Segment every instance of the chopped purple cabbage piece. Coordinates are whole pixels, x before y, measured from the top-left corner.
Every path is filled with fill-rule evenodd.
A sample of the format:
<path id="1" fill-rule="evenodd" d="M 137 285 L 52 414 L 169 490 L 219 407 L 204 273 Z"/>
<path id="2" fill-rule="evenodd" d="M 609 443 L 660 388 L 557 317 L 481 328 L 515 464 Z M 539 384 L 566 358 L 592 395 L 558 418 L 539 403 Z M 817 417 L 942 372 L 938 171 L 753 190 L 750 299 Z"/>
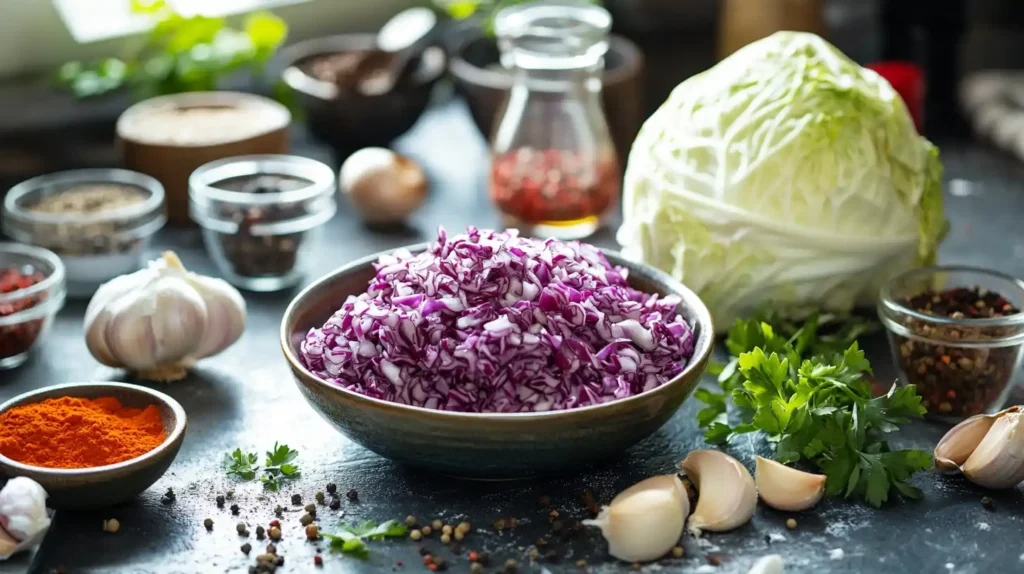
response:
<path id="1" fill-rule="evenodd" d="M 562 410 L 614 401 L 658 387 L 679 373 L 693 354 L 694 338 L 691 326 L 676 311 L 679 297 L 648 295 L 627 286 L 625 268 L 612 267 L 599 249 L 586 243 L 520 238 L 516 231 L 496 232 L 471 228 L 464 234 L 448 237 L 443 227 L 427 250 L 415 255 L 403 250 L 381 257 L 375 265 L 377 273 L 364 294 L 350 297 L 321 329 L 311 329 L 301 347 L 301 360 L 315 375 L 352 391 L 383 400 L 439 410 L 499 413 Z"/>

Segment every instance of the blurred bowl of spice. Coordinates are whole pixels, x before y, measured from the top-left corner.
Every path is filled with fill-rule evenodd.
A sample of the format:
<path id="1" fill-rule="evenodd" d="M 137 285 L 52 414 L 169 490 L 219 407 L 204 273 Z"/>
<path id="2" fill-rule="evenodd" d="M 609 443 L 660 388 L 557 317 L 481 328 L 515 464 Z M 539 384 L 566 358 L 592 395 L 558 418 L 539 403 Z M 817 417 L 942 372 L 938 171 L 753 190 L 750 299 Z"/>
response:
<path id="1" fill-rule="evenodd" d="M 64 384 L 38 389 L 15 397 L 0 405 L 0 471 L 8 477 L 25 476 L 39 483 L 49 494 L 48 505 L 56 509 L 99 508 L 130 500 L 148 488 L 166 472 L 180 449 L 186 429 L 186 413 L 178 402 L 166 394 L 137 385 L 110 382 Z M 169 490 L 162 501 L 166 504 L 174 503 L 174 494 Z"/>
<path id="2" fill-rule="evenodd" d="M 991 414 L 1000 410 L 1011 392 L 1021 365 L 1024 344 L 1024 281 L 990 270 L 958 266 L 945 266 L 912 270 L 890 280 L 882 289 L 878 305 L 879 317 L 888 330 L 888 337 L 903 384 L 915 384 L 928 410 L 928 418 L 945 422 L 954 422 L 979 414 Z"/>
<path id="3" fill-rule="evenodd" d="M 293 286 L 303 278 L 305 270 L 304 260 L 311 244 L 311 236 L 337 212 L 336 180 L 333 170 L 323 163 L 303 157 L 282 155 L 258 155 L 230 158 L 209 163 L 196 170 L 190 178 L 190 208 L 192 218 L 201 226 L 205 246 L 225 279 L 237 287 L 253 291 L 276 291 Z"/>
<path id="4" fill-rule="evenodd" d="M 143 261 L 152 237 L 166 222 L 164 189 L 156 179 L 137 172 L 119 169 L 85 169 L 49 174 L 21 182 L 8 192 L 3 205 L 3 230 L 6 235 L 21 242 L 44 247 L 59 255 L 66 269 L 67 291 L 71 297 L 90 297 L 103 282 L 138 269 Z"/>
<path id="5" fill-rule="evenodd" d="M 65 270 L 60 258 L 49 250 L 35 246 L 12 243 L 0 243 L 0 370 L 17 367 L 26 361 L 33 346 L 40 340 L 65 302 Z"/>
<path id="6" fill-rule="evenodd" d="M 427 106 L 434 84 L 444 75 L 447 63 L 445 52 L 440 47 L 428 47 L 411 66 L 411 71 L 393 85 L 378 81 L 387 71 L 394 55 L 377 49 L 376 36 L 372 34 L 345 34 L 299 42 L 283 50 L 281 56 L 283 81 L 299 94 L 299 101 L 307 117 L 307 125 L 312 134 L 334 148 L 340 159 L 362 147 L 385 147 L 413 126 Z"/>
<path id="7" fill-rule="evenodd" d="M 123 164 L 127 167 L 154 177 L 164 186 L 167 197 L 167 207 L 170 223 L 177 225 L 190 225 L 188 180 L 193 171 L 204 164 L 215 160 L 239 155 L 287 153 L 289 149 L 288 128 L 291 122 L 291 115 L 287 108 L 275 101 L 258 95 L 235 92 L 219 91 L 182 93 L 158 97 L 143 101 L 126 110 L 117 121 L 118 146 Z"/>

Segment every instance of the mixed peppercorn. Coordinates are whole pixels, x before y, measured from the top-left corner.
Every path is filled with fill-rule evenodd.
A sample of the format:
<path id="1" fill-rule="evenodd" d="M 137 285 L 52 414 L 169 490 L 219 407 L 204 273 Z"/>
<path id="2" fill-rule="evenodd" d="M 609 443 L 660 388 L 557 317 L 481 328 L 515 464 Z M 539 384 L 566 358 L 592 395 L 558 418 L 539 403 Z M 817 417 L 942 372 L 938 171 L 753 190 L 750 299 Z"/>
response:
<path id="1" fill-rule="evenodd" d="M 893 342 L 906 382 L 915 384 L 930 415 L 953 418 L 965 418 L 998 407 L 1012 380 L 1019 352 L 1019 345 L 1001 346 L 997 341 L 1017 332 L 1011 327 L 972 324 L 969 320 L 1005 317 L 1020 312 L 1006 298 L 997 293 L 979 288 L 958 287 L 940 291 L 924 291 L 900 301 L 903 306 L 925 315 L 967 321 L 955 324 L 944 324 L 908 317 L 903 323 L 913 336 L 893 335 Z"/>

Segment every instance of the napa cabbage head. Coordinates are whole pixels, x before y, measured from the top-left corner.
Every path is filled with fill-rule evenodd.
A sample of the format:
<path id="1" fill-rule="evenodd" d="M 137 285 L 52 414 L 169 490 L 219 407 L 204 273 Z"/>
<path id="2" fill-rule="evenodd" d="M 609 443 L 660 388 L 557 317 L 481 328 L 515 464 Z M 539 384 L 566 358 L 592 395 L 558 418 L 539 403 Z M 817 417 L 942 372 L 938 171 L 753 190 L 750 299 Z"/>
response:
<path id="1" fill-rule="evenodd" d="M 946 225 L 942 209 L 942 168 L 936 147 L 918 134 L 903 101 L 886 80 L 850 60 L 833 46 L 812 33 L 780 32 L 743 48 L 714 67 L 681 83 L 643 126 L 630 151 L 624 182 L 623 224 L 617 236 L 625 255 L 666 270 L 699 294 L 710 307 L 717 327 L 724 331 L 734 320 L 769 304 L 795 315 L 817 308 L 848 312 L 856 303 L 873 304 L 880 283 L 896 271 L 933 262 Z"/>

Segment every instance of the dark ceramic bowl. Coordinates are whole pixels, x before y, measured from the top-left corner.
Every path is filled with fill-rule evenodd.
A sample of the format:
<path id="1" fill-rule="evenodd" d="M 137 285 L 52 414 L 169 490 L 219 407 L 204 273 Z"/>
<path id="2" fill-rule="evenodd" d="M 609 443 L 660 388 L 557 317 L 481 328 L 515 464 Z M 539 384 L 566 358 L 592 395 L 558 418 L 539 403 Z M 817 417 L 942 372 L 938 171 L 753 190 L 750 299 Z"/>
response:
<path id="1" fill-rule="evenodd" d="M 116 504 L 133 498 L 156 482 L 168 469 L 180 449 L 186 429 L 186 415 L 181 405 L 168 395 L 137 385 L 109 382 L 91 382 L 66 384 L 47 387 L 20 395 L 0 405 L 0 414 L 18 406 L 66 396 L 88 398 L 112 396 L 120 400 L 124 406 L 142 408 L 152 404 L 159 410 L 168 437 L 161 445 L 140 457 L 112 465 L 82 469 L 53 469 L 26 465 L 0 455 L 0 472 L 7 477 L 23 476 L 36 480 L 49 494 L 47 506 L 58 509 L 100 508 Z"/>
<path id="2" fill-rule="evenodd" d="M 539 413 L 488 414 L 448 412 L 409 406 L 366 397 L 322 380 L 301 365 L 299 347 L 310 328 L 319 327 L 341 306 L 348 296 L 362 293 L 375 273 L 372 264 L 381 254 L 355 261 L 323 277 L 305 289 L 291 302 L 284 315 L 280 334 L 283 351 L 302 394 L 321 415 L 352 440 L 381 455 L 396 461 L 461 477 L 480 478 L 516 478 L 569 469 L 612 458 L 659 429 L 672 416 L 697 385 L 712 351 L 714 331 L 708 310 L 696 294 L 663 273 L 652 268 L 623 260 L 618 254 L 605 251 L 610 263 L 628 268 L 630 285 L 646 292 L 681 296 L 679 311 L 693 326 L 696 338 L 694 356 L 681 374 L 657 388 L 623 400 L 570 410 Z M 409 249 L 424 250 L 424 244 Z"/>
<path id="3" fill-rule="evenodd" d="M 341 158 L 363 147 L 386 146 L 413 126 L 427 106 L 434 84 L 443 76 L 447 65 L 447 57 L 442 49 L 435 47 L 427 49 L 419 60 L 417 68 L 391 91 L 377 95 L 366 95 L 356 90 L 340 90 L 332 83 L 315 78 L 306 71 L 306 64 L 319 56 L 341 53 L 375 50 L 376 38 L 374 34 L 343 34 L 300 42 L 283 50 L 280 56 L 280 64 L 283 69 L 281 77 L 299 96 L 299 102 L 306 115 L 306 124 L 313 135 L 333 148 Z"/>

